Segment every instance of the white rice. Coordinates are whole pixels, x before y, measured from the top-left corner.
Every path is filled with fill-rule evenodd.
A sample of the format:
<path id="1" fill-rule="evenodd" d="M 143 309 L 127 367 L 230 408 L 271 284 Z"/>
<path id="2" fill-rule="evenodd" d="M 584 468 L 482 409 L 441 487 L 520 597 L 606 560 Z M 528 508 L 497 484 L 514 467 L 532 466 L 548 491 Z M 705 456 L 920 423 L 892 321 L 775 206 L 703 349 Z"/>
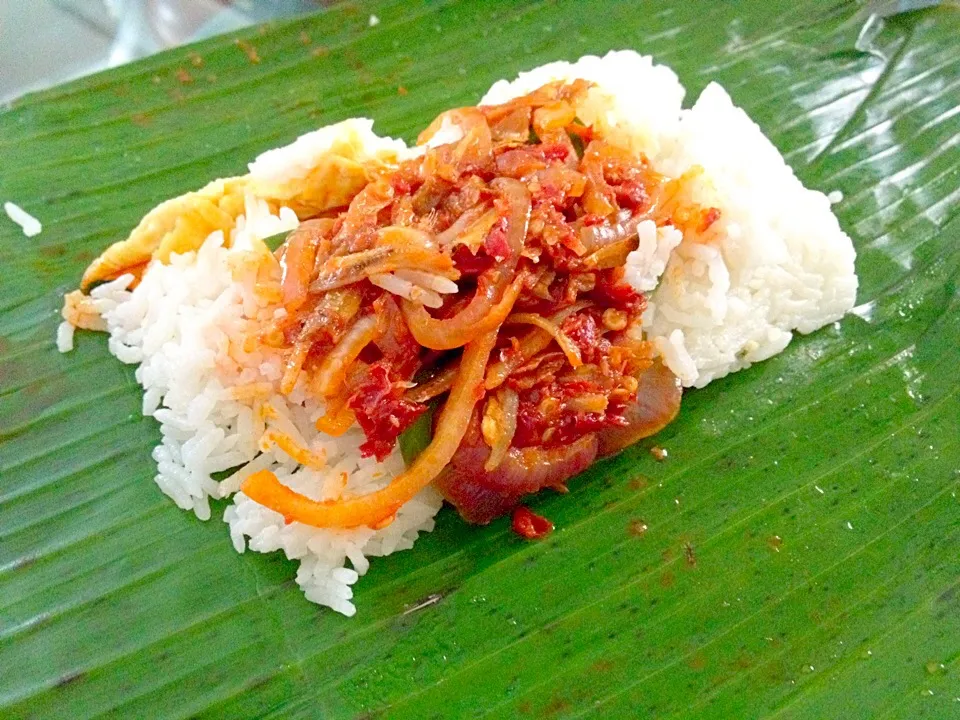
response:
<path id="1" fill-rule="evenodd" d="M 291 522 L 237 491 L 251 473 L 267 468 L 292 489 L 315 499 L 334 499 L 342 493 L 363 494 L 385 486 L 404 466 L 396 451 L 382 463 L 359 455 L 364 436 L 356 427 L 337 439 L 316 431 L 314 423 L 324 410 L 298 385 L 288 398 L 276 391 L 283 372 L 282 357 L 265 348 L 243 352 L 246 334 L 284 313 L 254 293 L 254 274 L 241 268 L 257 240 L 297 227 L 297 215 L 284 206 L 274 216 L 266 202 L 249 195 L 229 238 L 213 232 L 198 251 L 172 256 L 168 264 L 152 263 L 131 292 L 129 275 L 92 290 L 92 303 L 108 325 L 110 351 L 124 362 L 138 364 L 136 378 L 144 389 L 143 412 L 159 421 L 163 440 L 154 450 L 157 484 L 174 502 L 205 520 L 210 516 L 209 497 L 234 497 L 224 514 L 236 551 L 282 552 L 300 563 L 296 579 L 308 599 L 347 615 L 355 614 L 352 586 L 369 568 L 368 558 L 410 548 L 420 532 L 430 531 L 442 498 L 429 487 L 399 511 L 394 522 L 382 529 L 323 530 Z M 709 85 L 691 110 L 681 110 L 684 90 L 672 71 L 628 50 L 568 63 L 554 63 L 494 85 L 481 102 L 498 104 L 550 81 L 581 77 L 597 84 L 577 111 L 583 121 L 597 125 L 610 138 L 648 156 L 658 170 L 676 178 L 696 165 L 704 170 L 689 188 L 694 203 L 722 210 L 720 218 L 704 237 L 647 221 L 638 226 L 639 246 L 627 259 L 626 279 L 650 299 L 642 324 L 667 364 L 686 386 L 698 386 L 782 351 L 795 331 L 809 332 L 840 317 L 853 306 L 857 284 L 852 243 L 839 227 L 825 195 L 804 188 L 769 141 L 718 85 Z M 418 155 L 424 149 L 374 135 L 370 120 L 353 119 L 303 135 L 288 146 L 264 153 L 249 165 L 252 178 L 265 187 L 308 176 L 325 152 L 348 144 L 357 158 L 389 162 Z M 454 282 L 421 271 L 398 271 L 375 278 L 377 284 L 396 294 L 434 305 L 457 287 Z M 327 459 L 321 470 L 302 467 L 273 444 L 258 444 L 271 427 Z M 446 120 L 430 144 L 457 141 L 463 131 Z M 66 351 L 73 347 L 73 327 L 64 322 L 57 330 L 57 348 Z M 264 396 L 257 398 L 233 394 L 235 386 L 260 388 Z M 239 468 L 219 485 L 211 474 Z"/>
<path id="2" fill-rule="evenodd" d="M 690 110 L 682 111 L 674 137 L 660 161 L 660 169 L 674 178 L 696 165 L 705 172 L 693 183 L 694 200 L 705 207 L 718 207 L 722 214 L 705 238 L 690 234 L 674 252 L 658 287 L 652 294 L 645 328 L 685 386 L 703 387 L 710 381 L 780 353 L 791 340 L 793 331 L 808 333 L 840 318 L 855 305 L 857 283 L 853 243 L 840 227 L 825 194 L 805 188 L 770 141 L 718 84 L 710 83 Z M 697 368 L 691 372 L 688 356 Z"/>
<path id="3" fill-rule="evenodd" d="M 638 225 L 637 233 L 639 242 L 638 248 L 628 255 L 625 269 L 626 279 L 638 291 L 646 293 L 654 289 L 664 271 L 673 251 L 682 241 L 682 233 L 672 226 L 657 227 L 652 220 L 646 220 Z"/>
<path id="4" fill-rule="evenodd" d="M 75 327 L 67 321 L 63 321 L 58 326 L 56 334 L 56 345 L 59 352 L 64 353 L 71 351 L 74 347 L 74 337 Z"/>
<path id="5" fill-rule="evenodd" d="M 129 291 L 130 275 L 95 288 L 90 295 L 108 326 L 110 351 L 124 362 L 139 364 L 135 376 L 144 389 L 143 413 L 159 420 L 163 442 L 153 450 L 157 485 L 180 507 L 205 520 L 211 516 L 209 498 L 233 495 L 247 475 L 261 469 L 273 470 L 282 483 L 317 499 L 336 497 L 342 490 L 359 495 L 383 487 L 403 466 L 397 451 L 381 464 L 359 455 L 363 434 L 356 429 L 337 439 L 316 432 L 313 423 L 323 410 L 298 388 L 289 399 L 274 391 L 264 402 L 235 400 L 230 387 L 274 382 L 282 373 L 282 358 L 259 351 L 247 355 L 241 348 L 246 333 L 273 316 L 275 310 L 252 292 L 252 283 L 235 280 L 228 268 L 249 249 L 251 237 L 264 238 L 297 224 L 287 208 L 272 216 L 264 201 L 247 198 L 247 214 L 239 219 L 228 250 L 221 232 L 212 233 L 198 252 L 172 256 L 169 264 L 152 263 L 135 290 Z M 431 530 L 442 500 L 434 490 L 428 488 L 398 512 L 395 522 L 383 529 L 323 530 L 294 523 L 286 526 L 282 517 L 238 493 L 224 515 L 237 551 L 243 552 L 248 538 L 250 548 L 261 553 L 282 549 L 289 558 L 301 562 L 296 580 L 309 600 L 353 616 L 352 585 L 370 567 L 367 558 L 410 548 L 419 533 Z M 300 467 L 281 450 L 273 446 L 262 453 L 257 441 L 270 425 L 315 451 L 325 453 L 329 464 L 322 472 Z M 211 474 L 246 465 L 218 487 Z M 264 420 L 260 409 L 269 403 L 278 417 Z M 228 367 L 228 351 L 244 360 L 242 366 Z M 70 331 L 58 331 L 58 345 L 65 345 Z"/>
<path id="6" fill-rule="evenodd" d="M 4 203 L 4 210 L 8 217 L 15 223 L 20 226 L 23 233 L 26 237 L 34 237 L 42 232 L 42 225 L 40 221 L 16 204 L 8 201 Z"/>

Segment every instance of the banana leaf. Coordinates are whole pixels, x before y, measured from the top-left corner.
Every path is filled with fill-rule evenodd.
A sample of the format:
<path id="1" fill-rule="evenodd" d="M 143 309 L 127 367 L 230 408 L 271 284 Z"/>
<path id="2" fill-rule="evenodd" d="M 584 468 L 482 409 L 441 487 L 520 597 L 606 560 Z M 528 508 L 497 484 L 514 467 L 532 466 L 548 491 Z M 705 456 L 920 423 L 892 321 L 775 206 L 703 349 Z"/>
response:
<path id="1" fill-rule="evenodd" d="M 960 13 L 955 3 L 909 11 L 906 2 L 867 6 L 832 0 L 778 2 L 383 2 L 342 4 L 310 17 L 263 26 L 166 53 L 21 99 L 0 112 L 0 200 L 15 201 L 44 222 L 43 234 L 28 240 L 4 218 L 0 230 L 0 717 L 267 717 L 947 718 L 960 716 Z M 357 586 L 358 615 L 350 620 L 306 602 L 293 581 L 295 565 L 279 555 L 235 554 L 219 520 L 203 523 L 177 509 L 155 488 L 150 450 L 160 436 L 153 420 L 143 418 L 132 370 L 109 357 L 104 336 L 80 332 L 76 351 L 61 357 L 52 344 L 60 300 L 95 253 L 127 232 L 156 202 L 241 170 L 253 155 L 321 125 L 359 114 L 375 118 L 379 132 L 411 138 L 442 108 L 473 103 L 493 80 L 548 61 L 628 46 L 675 67 L 692 99 L 710 79 L 719 80 L 772 138 L 807 185 L 845 195 L 834 209 L 857 246 L 861 290 L 856 315 L 793 342 L 781 356 L 686 395 L 680 418 L 660 435 L 599 464 L 573 482 L 569 496 L 543 495 L 532 506 L 555 521 L 558 530 L 539 544 L 521 541 L 502 520 L 484 528 L 468 527 L 449 509 L 415 549 L 380 560 Z M 661 463 L 648 452 L 653 442 L 670 453 Z"/>

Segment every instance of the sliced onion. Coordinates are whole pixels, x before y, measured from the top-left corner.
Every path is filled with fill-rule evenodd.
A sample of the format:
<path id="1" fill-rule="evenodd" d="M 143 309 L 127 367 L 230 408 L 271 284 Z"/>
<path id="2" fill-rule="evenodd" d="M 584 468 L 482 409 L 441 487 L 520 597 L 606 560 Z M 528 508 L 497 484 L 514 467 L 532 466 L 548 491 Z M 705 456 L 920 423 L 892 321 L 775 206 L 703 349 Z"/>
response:
<path id="1" fill-rule="evenodd" d="M 522 288 L 523 275 L 512 277 L 524 245 L 531 208 L 530 193 L 521 182 L 505 178 L 497 178 L 492 185 L 508 203 L 506 239 L 510 252 L 506 260 L 480 276 L 476 293 L 465 308 L 452 317 L 445 319 L 435 319 L 420 305 L 405 301 L 402 306 L 405 318 L 415 339 L 423 346 L 432 349 L 445 350 L 463 346 L 474 338 L 500 325 L 509 313 Z"/>
<path id="2" fill-rule="evenodd" d="M 512 510 L 525 496 L 548 486 L 563 493 L 567 479 L 587 468 L 597 455 L 597 439 L 595 434 L 588 434 L 567 445 L 548 448 L 540 447 L 510 448 L 503 460 L 493 472 L 481 470 L 490 453 L 480 434 L 478 420 L 473 420 L 456 454 L 442 474 L 436 479 L 435 486 L 447 500 L 451 502 L 468 522 L 486 525 L 493 519 Z"/>
<path id="3" fill-rule="evenodd" d="M 519 345 L 503 360 L 491 365 L 488 369 L 485 381 L 485 387 L 488 391 L 499 387 L 511 373 L 528 361 L 529 359 L 549 346 L 553 339 L 549 333 L 537 328 L 527 333 L 519 339 Z"/>
<path id="4" fill-rule="evenodd" d="M 638 248 L 639 241 L 635 232 L 632 237 L 605 245 L 583 258 L 583 265 L 590 270 L 599 270 L 623 267 L 629 254 Z"/>
<path id="5" fill-rule="evenodd" d="M 537 354 L 549 346 L 553 340 L 553 336 L 549 332 L 536 328 L 519 339 L 517 348 L 504 359 L 489 366 L 485 382 L 485 388 L 489 391 L 498 387 L 516 370 L 521 367 Z M 578 303 L 556 313 L 549 318 L 551 322 L 558 326 L 570 315 L 585 308 L 587 303 Z"/>
<path id="6" fill-rule="evenodd" d="M 657 360 L 638 377 L 637 399 L 629 406 L 625 415 L 628 424 L 621 428 L 609 428 L 599 433 L 600 446 L 598 453 L 602 456 L 613 454 L 641 439 L 657 433 L 674 419 L 679 411 L 682 393 L 680 380 L 658 360 Z"/>
<path id="7" fill-rule="evenodd" d="M 375 236 L 378 213 L 392 203 L 396 192 L 383 176 L 369 184 L 353 198 L 346 212 L 341 216 L 342 224 L 333 239 L 333 243 L 338 252 L 344 254 L 370 248 L 371 238 Z"/>
<path id="8" fill-rule="evenodd" d="M 559 100 L 539 107 L 533 113 L 533 127 L 538 136 L 542 137 L 552 132 L 557 131 L 574 122 L 576 115 L 576 111 L 573 105 L 563 100 Z"/>
<path id="9" fill-rule="evenodd" d="M 483 122 L 476 124 L 467 131 L 454 150 L 453 155 L 457 177 L 466 172 L 475 171 L 490 166 L 493 161 L 493 150 L 491 130 L 484 117 Z M 450 180 L 456 180 L 456 177 L 451 177 Z"/>
<path id="10" fill-rule="evenodd" d="M 345 379 L 347 369 L 367 345 L 376 340 L 382 331 L 375 316 L 367 315 L 356 321 L 343 337 L 324 358 L 316 373 L 316 378 L 312 388 L 325 398 L 337 394 Z"/>
<path id="11" fill-rule="evenodd" d="M 528 143 L 531 121 L 531 108 L 528 106 L 514 108 L 491 123 L 492 138 L 496 141 L 502 143 Z"/>
<path id="12" fill-rule="evenodd" d="M 437 244 L 431 234 L 416 228 L 399 225 L 389 225 L 377 230 L 377 245 L 392 247 L 399 251 L 412 248 L 437 249 Z"/>
<path id="13" fill-rule="evenodd" d="M 466 347 L 458 374 L 438 421 L 433 439 L 409 469 L 397 476 L 387 487 L 369 494 L 340 501 L 315 501 L 286 487 L 269 471 L 256 472 L 244 481 L 241 491 L 256 502 L 283 515 L 287 522 L 299 522 L 316 527 L 378 527 L 389 521 L 401 507 L 437 477 L 456 452 L 470 423 L 476 403 L 482 394 L 484 370 L 498 333 L 491 331 L 480 336 Z"/>
<path id="14" fill-rule="evenodd" d="M 508 204 L 506 241 L 510 251 L 510 258 L 505 269 L 512 271 L 518 261 L 524 246 L 529 220 L 531 208 L 531 198 L 527 187 L 521 182 L 508 178 L 497 178 L 490 184 Z"/>
<path id="15" fill-rule="evenodd" d="M 506 456 L 516 431 L 519 402 L 519 396 L 515 391 L 508 388 L 503 388 L 488 400 L 481 426 L 482 433 L 491 449 L 490 454 L 484 465 L 484 470 L 490 472 L 497 468 Z"/>
<path id="16" fill-rule="evenodd" d="M 484 239 L 497 220 L 497 215 L 496 211 L 484 205 L 479 205 L 466 211 L 449 227 L 436 235 L 436 242 L 443 247 L 465 244 L 474 254 L 482 246 Z"/>
<path id="17" fill-rule="evenodd" d="M 489 209 L 483 205 L 479 205 L 465 211 L 445 230 L 435 235 L 436 242 L 442 247 L 448 245 Z"/>
<path id="18" fill-rule="evenodd" d="M 508 316 L 522 289 L 524 277 L 519 274 L 505 291 L 499 302 L 493 303 L 492 298 L 494 286 L 489 286 L 484 292 L 479 289 L 467 307 L 452 318 L 446 319 L 435 319 L 419 304 L 404 300 L 401 307 L 408 326 L 415 339 L 421 346 L 436 350 L 450 350 L 465 345 L 481 334 L 499 327 Z"/>
<path id="19" fill-rule="evenodd" d="M 452 247 L 461 246 L 466 246 L 474 255 L 483 246 L 486 238 L 496 222 L 498 218 L 496 210 L 490 209 L 451 242 Z"/>
<path id="20" fill-rule="evenodd" d="M 505 323 L 528 324 L 535 325 L 549 334 L 565 354 L 570 365 L 575 369 L 580 367 L 583 363 L 579 348 L 573 342 L 562 330 L 556 322 L 534 313 L 516 313 L 506 319 Z"/>
<path id="21" fill-rule="evenodd" d="M 640 213 L 625 220 L 621 220 L 613 225 L 600 225 L 584 226 L 580 228 L 580 240 L 591 253 L 605 246 L 636 238 L 638 225 L 649 217 L 647 213 Z"/>

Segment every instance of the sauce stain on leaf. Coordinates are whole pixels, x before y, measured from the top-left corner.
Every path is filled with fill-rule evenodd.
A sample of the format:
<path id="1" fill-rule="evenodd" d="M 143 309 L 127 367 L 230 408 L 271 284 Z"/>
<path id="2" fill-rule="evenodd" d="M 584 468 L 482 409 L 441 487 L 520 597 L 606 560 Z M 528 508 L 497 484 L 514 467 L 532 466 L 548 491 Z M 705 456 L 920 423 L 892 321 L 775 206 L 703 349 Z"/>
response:
<path id="1" fill-rule="evenodd" d="M 378 711 L 368 710 L 370 711 L 365 711 L 355 716 L 355 720 L 376 720 L 382 716 L 382 712 Z"/>
<path id="2" fill-rule="evenodd" d="M 56 245 L 48 245 L 40 246 L 37 251 L 42 257 L 50 259 L 58 259 L 63 257 L 66 252 L 65 246 L 58 244 Z"/>
<path id="3" fill-rule="evenodd" d="M 602 674 L 606 674 L 613 670 L 615 665 L 612 661 L 605 659 L 601 659 L 593 664 L 590 669 L 595 672 Z"/>
<path id="4" fill-rule="evenodd" d="M 252 64 L 258 64 L 262 61 L 255 47 L 245 40 L 237 39 L 233 43 L 241 50 L 242 50 Z"/>
<path id="5" fill-rule="evenodd" d="M 544 717 L 554 717 L 564 713 L 570 709 L 571 705 L 569 701 L 559 697 L 554 697 L 544 709 Z"/>

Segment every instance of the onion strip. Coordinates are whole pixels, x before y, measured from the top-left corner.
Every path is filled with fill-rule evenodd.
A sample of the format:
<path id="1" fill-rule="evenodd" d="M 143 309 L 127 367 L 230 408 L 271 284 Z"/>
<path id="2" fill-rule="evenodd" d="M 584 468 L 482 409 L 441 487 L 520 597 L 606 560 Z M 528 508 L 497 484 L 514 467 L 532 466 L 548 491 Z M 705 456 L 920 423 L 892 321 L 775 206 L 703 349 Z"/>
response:
<path id="1" fill-rule="evenodd" d="M 551 334 L 537 327 L 519 339 L 517 349 L 505 359 L 490 365 L 486 374 L 485 387 L 488 391 L 498 388 L 516 370 L 521 367 L 537 354 L 547 348 L 553 339 Z M 557 325 L 563 322 L 568 316 L 585 308 L 589 304 L 580 302 L 551 315 L 549 320 Z"/>
<path id="2" fill-rule="evenodd" d="M 479 291 L 472 302 L 462 311 L 452 318 L 446 319 L 438 319 L 431 317 L 422 304 L 403 299 L 401 307 L 412 336 L 421 346 L 435 350 L 450 350 L 467 344 L 480 335 L 501 325 L 510 313 L 523 287 L 523 275 L 518 275 L 507 288 L 498 302 L 488 309 L 475 302 L 480 295 Z M 474 310 L 487 311 L 482 315 Z"/>
<path id="3" fill-rule="evenodd" d="M 435 479 L 452 458 L 465 434 L 477 402 L 482 393 L 484 372 L 487 361 L 496 341 L 497 333 L 493 330 L 480 336 L 465 348 L 459 372 L 438 421 L 434 438 L 409 469 L 399 475 L 385 488 L 365 495 L 338 501 L 315 501 L 284 486 L 271 471 L 262 470 L 248 477 L 241 486 L 241 491 L 256 502 L 283 515 L 287 522 L 299 522 L 316 527 L 330 527 L 351 528 L 360 526 L 377 527 L 390 520 L 401 507 Z"/>
<path id="4" fill-rule="evenodd" d="M 580 367 L 583 363 L 579 348 L 573 342 L 561 329 L 558 324 L 549 319 L 534 313 L 518 313 L 508 317 L 504 323 L 511 324 L 528 324 L 536 326 L 549 334 L 562 350 L 571 366 L 575 369 Z"/>
<path id="5" fill-rule="evenodd" d="M 479 220 L 487 215 L 489 211 L 488 206 L 481 204 L 467 210 L 461 214 L 459 218 L 455 221 L 446 229 L 436 234 L 435 239 L 439 246 L 444 247 L 450 244 L 462 235 L 463 235 Z M 492 220 L 490 224 L 492 227 Z"/>
<path id="6" fill-rule="evenodd" d="M 404 300 L 402 309 L 411 333 L 420 345 L 431 349 L 446 350 L 461 347 L 480 335 L 499 326 L 509 313 L 522 289 L 524 277 L 522 273 L 514 275 L 525 241 L 531 210 L 530 192 L 518 181 L 502 177 L 494 180 L 493 185 L 507 202 L 507 218 L 506 243 L 509 249 L 506 260 L 480 276 L 477 291 L 466 307 L 451 318 L 435 319 L 419 304 Z"/>
<path id="7" fill-rule="evenodd" d="M 329 397 L 337 393 L 345 380 L 347 368 L 360 354 L 365 347 L 375 340 L 383 333 L 375 316 L 368 315 L 356 321 L 339 342 L 324 358 L 316 373 L 316 381 L 313 385 L 314 390 L 325 397 Z"/>
<path id="8" fill-rule="evenodd" d="M 519 396 L 516 391 L 508 388 L 502 388 L 497 394 L 489 399 L 483 420 L 483 433 L 485 441 L 488 434 L 492 435 L 491 451 L 484 465 L 484 470 L 491 473 L 502 463 L 508 452 L 517 428 L 519 401 Z M 488 418 L 493 427 L 489 433 L 486 426 Z"/>
<path id="9" fill-rule="evenodd" d="M 640 213 L 623 221 L 619 221 L 614 225 L 594 225 L 581 227 L 579 233 L 581 241 L 590 253 L 606 246 L 633 239 L 637 236 L 639 224 L 649 218 L 649 213 Z"/>
<path id="10" fill-rule="evenodd" d="M 506 359 L 493 364 L 488 369 L 485 381 L 485 387 L 488 391 L 499 387 L 513 371 L 520 367 L 532 357 L 549 346 L 553 339 L 550 334 L 538 328 L 535 328 L 519 339 L 519 346 Z"/>

